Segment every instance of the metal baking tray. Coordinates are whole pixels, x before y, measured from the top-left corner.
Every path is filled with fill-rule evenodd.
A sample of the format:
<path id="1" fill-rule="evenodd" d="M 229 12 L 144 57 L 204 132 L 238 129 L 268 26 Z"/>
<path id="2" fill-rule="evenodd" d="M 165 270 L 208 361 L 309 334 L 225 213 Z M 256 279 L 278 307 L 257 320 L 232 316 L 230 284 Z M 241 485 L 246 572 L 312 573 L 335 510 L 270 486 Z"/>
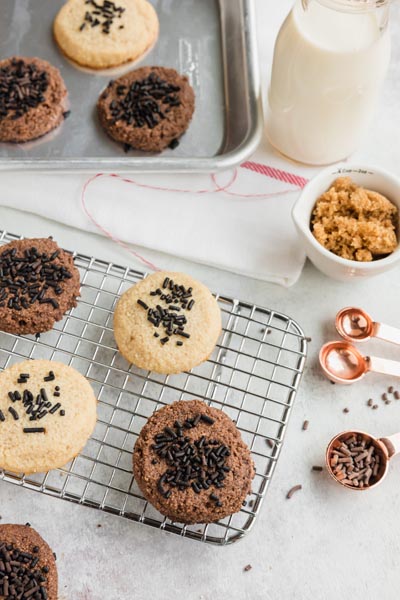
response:
<path id="1" fill-rule="evenodd" d="M 98 96 L 110 80 L 129 70 L 132 66 L 99 73 L 85 71 L 74 66 L 60 52 L 52 36 L 52 23 L 64 0 L 1 0 L 0 37 L 0 59 L 15 55 L 38 56 L 47 60 L 59 68 L 68 88 L 71 114 L 67 121 L 58 130 L 35 142 L 23 144 L 0 144 L 0 169 L 116 170 L 172 172 L 211 172 L 232 167 L 242 162 L 255 150 L 261 135 L 262 124 L 253 0 L 150 0 L 158 13 L 160 22 L 160 34 L 157 44 L 139 64 L 169 66 L 188 76 L 196 92 L 196 110 L 189 128 L 177 149 L 155 154 L 132 151 L 126 154 L 121 145 L 114 142 L 106 135 L 98 122 L 95 107 Z"/>
<path id="2" fill-rule="evenodd" d="M 72 366 L 89 379 L 99 400 L 97 427 L 82 453 L 63 468 L 46 473 L 27 476 L 0 471 L 0 479 L 55 497 L 98 509 L 191 539 L 225 546 L 243 537 L 255 523 L 280 454 L 286 428 L 306 359 L 307 344 L 300 326 L 286 315 L 245 302 L 217 295 L 222 314 L 223 330 L 217 347 L 209 360 L 190 372 L 168 376 L 143 371 L 129 365 L 117 351 L 113 335 L 112 321 L 114 308 L 120 294 L 146 275 L 142 272 L 79 254 L 74 254 L 76 267 L 80 270 L 82 286 L 78 305 L 51 331 L 40 336 L 17 336 L 0 332 L 0 370 L 27 358 L 53 359 Z M 190 526 L 172 522 L 161 515 L 144 499 L 132 476 L 132 451 L 140 430 L 154 411 L 175 400 L 199 398 L 224 411 L 235 420 L 243 438 L 250 448 L 256 468 L 251 494 L 240 512 L 214 524 Z M 19 237 L 0 231 L 0 246 Z"/>

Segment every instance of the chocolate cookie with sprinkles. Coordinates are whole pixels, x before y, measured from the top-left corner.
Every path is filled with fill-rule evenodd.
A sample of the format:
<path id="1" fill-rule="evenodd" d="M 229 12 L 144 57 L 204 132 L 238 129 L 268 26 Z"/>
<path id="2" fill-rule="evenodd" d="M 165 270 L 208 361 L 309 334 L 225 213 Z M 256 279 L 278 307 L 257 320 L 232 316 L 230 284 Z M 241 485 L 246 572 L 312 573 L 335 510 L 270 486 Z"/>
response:
<path id="1" fill-rule="evenodd" d="M 157 510 L 174 521 L 185 523 L 210 523 L 221 519 L 240 510 L 245 499 L 251 490 L 251 483 L 255 473 L 254 466 L 249 449 L 242 439 L 239 431 L 231 419 L 221 410 L 211 407 L 199 400 L 175 402 L 155 412 L 141 431 L 135 446 L 133 456 L 133 468 L 135 479 L 145 498 L 154 505 Z"/>
<path id="2" fill-rule="evenodd" d="M 179 139 L 187 129 L 192 118 L 195 106 L 195 97 L 194 92 L 186 76 L 181 75 L 173 69 L 162 67 L 143 67 L 127 74 L 111 82 L 103 92 L 98 100 L 97 107 L 99 118 L 103 127 L 110 137 L 125 145 L 125 150 L 132 148 L 146 151 L 159 152 L 169 147 L 173 149 L 179 145 Z"/>
<path id="3" fill-rule="evenodd" d="M 54 361 L 42 360 L 28 360 L 12 365 L 0 374 L 0 468 L 17 473 L 29 473 L 43 472 L 63 466 L 80 453 L 94 429 L 96 422 L 97 401 L 89 382 L 73 368 Z"/>
<path id="4" fill-rule="evenodd" d="M 53 328 L 55 322 L 61 320 L 66 311 L 76 306 L 76 299 L 79 295 L 80 283 L 79 271 L 74 265 L 73 257 L 63 250 L 50 238 L 16 240 L 0 248 L 0 330 L 15 334 L 35 334 L 44 332 Z"/>
<path id="5" fill-rule="evenodd" d="M 178 373 L 189 370 L 209 358 L 214 349 L 221 331 L 221 312 L 216 300 L 206 286 L 183 273 L 167 272 L 155 272 L 126 291 L 119 300 L 114 314 L 114 334 L 120 352 L 127 360 L 140 368 L 165 374 Z"/>
<path id="6" fill-rule="evenodd" d="M 0 61 L 0 142 L 25 142 L 33 140 L 42 136 L 59 126 L 69 113 L 66 109 L 67 90 L 59 70 L 46 61 L 35 57 L 11 57 Z"/>
<path id="7" fill-rule="evenodd" d="M 55 556 L 49 546 L 33 528 L 28 525 L 5 524 L 0 526 L 0 599 L 5 600 L 17 600 L 21 599 L 38 600 L 58 600 L 58 577 Z"/>

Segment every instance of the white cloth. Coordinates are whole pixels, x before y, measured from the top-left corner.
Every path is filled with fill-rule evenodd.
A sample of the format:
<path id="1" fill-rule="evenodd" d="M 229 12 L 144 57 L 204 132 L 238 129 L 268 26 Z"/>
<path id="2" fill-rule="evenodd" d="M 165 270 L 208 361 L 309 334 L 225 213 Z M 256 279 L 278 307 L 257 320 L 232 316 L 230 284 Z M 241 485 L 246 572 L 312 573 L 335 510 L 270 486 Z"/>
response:
<path id="1" fill-rule="evenodd" d="M 264 198 L 250 198 L 228 195 L 223 192 L 199 194 L 159 191 L 138 187 L 114 178 L 103 177 L 95 180 L 88 187 L 85 194 L 87 208 L 96 221 L 117 238 L 136 245 L 157 250 L 252 277 L 286 285 L 292 285 L 299 277 L 304 261 L 304 255 L 298 242 L 291 218 L 291 209 L 298 192 Z M 82 229 L 99 232 L 84 212 L 81 200 L 83 186 L 91 175 L 85 174 L 80 175 L 25 172 L 0 172 L 0 204 L 30 212 Z M 141 183 L 168 188 L 189 189 L 212 189 L 214 185 L 209 175 L 133 175 L 126 175 Z M 236 193 L 259 194 L 290 190 L 291 186 L 239 167 L 237 180 L 230 189 Z M 271 162 L 271 156 L 259 149 L 253 160 L 263 163 Z M 217 177 L 220 186 L 226 184 L 231 174 L 225 173 Z M 140 254 L 147 256 L 144 249 Z"/>

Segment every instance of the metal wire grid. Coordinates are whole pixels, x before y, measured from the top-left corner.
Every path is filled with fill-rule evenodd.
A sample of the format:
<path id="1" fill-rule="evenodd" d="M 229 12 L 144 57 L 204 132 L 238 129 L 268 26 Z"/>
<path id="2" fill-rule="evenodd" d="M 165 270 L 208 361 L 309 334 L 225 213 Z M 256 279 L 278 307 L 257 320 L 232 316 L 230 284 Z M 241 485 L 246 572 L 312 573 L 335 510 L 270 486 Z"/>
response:
<path id="1" fill-rule="evenodd" d="M 192 371 L 178 375 L 166 376 L 140 370 L 128 364 L 117 351 L 113 336 L 112 321 L 114 307 L 120 294 L 145 275 L 138 271 L 75 253 L 75 264 L 80 269 L 82 286 L 79 304 L 51 331 L 41 335 L 39 341 L 33 336 L 17 336 L 0 332 L 0 369 L 27 358 L 54 359 L 74 367 L 90 380 L 99 400 L 97 427 L 82 453 L 63 468 L 31 476 L 18 475 L 0 470 L 0 478 L 23 487 L 111 513 L 192 539 L 222 545 L 237 541 L 252 527 L 258 514 L 280 453 L 286 427 L 305 362 L 307 346 L 302 330 L 293 320 L 280 313 L 226 297 L 217 296 L 223 315 L 223 331 L 218 345 L 210 360 Z M 251 494 L 240 512 L 214 524 L 189 526 L 172 522 L 161 515 L 144 499 L 132 476 L 132 450 L 140 430 L 153 411 L 175 400 L 201 398 L 212 406 L 222 409 L 235 420 L 243 438 L 250 447 L 256 468 Z M 0 232 L 0 245 L 19 238 L 15 235 Z"/>

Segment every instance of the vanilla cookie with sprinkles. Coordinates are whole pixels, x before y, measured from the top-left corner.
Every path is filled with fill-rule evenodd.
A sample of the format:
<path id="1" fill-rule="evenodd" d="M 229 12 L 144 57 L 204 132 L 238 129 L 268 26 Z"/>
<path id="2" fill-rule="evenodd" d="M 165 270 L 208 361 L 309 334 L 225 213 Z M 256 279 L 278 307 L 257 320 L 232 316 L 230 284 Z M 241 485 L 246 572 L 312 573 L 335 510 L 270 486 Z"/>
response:
<path id="1" fill-rule="evenodd" d="M 251 489 L 251 483 L 255 474 L 254 466 L 249 449 L 242 439 L 239 431 L 234 423 L 223 411 L 209 406 L 200 400 L 175 402 L 155 412 L 141 431 L 134 448 L 133 457 L 133 468 L 135 479 L 145 498 L 160 512 L 174 521 L 185 523 L 207 523 L 214 522 L 239 511 Z"/>
<path id="2" fill-rule="evenodd" d="M 221 312 L 216 300 L 206 286 L 183 273 L 167 272 L 157 272 L 150 275 L 127 290 L 119 299 L 114 315 L 114 334 L 120 352 L 130 362 L 140 368 L 165 374 L 179 373 L 191 369 L 209 358 L 215 347 L 221 331 Z"/>
<path id="3" fill-rule="evenodd" d="M 96 423 L 97 400 L 87 379 L 73 368 L 57 362 L 45 360 L 28 360 L 12 365 L 0 374 L 0 468 L 17 473 L 31 473 L 42 472 L 61 467 L 79 454 L 93 431 Z"/>
<path id="4" fill-rule="evenodd" d="M 0 330 L 16 334 L 35 334 L 44 332 L 52 329 L 56 321 L 60 320 L 67 311 L 76 305 L 76 300 L 80 292 L 80 277 L 71 255 L 62 249 L 50 238 L 39 238 L 17 240 L 0 247 Z"/>
<path id="5" fill-rule="evenodd" d="M 0 599 L 5 600 L 29 599 L 34 600 L 58 600 L 58 576 L 55 555 L 49 546 L 34 528 L 28 525 L 4 524 L 0 527 Z"/>
<path id="6" fill-rule="evenodd" d="M 12 57 L 0 61 L 0 142 L 16 142 L 20 143 L 30 141 L 40 137 L 58 127 L 69 113 L 66 109 L 67 90 L 59 70 L 43 59 L 32 57 Z"/>
<path id="7" fill-rule="evenodd" d="M 192 118 L 195 106 L 195 95 L 187 77 L 179 74 L 176 70 L 164 67 L 143 67 L 127 74 L 109 83 L 107 87 L 100 96 L 97 105 L 98 114 L 101 124 L 111 138 L 124 144 L 126 150 L 132 148 L 146 151 L 159 152 L 169 147 L 173 149 L 178 146 L 180 138 L 187 129 Z"/>
<path id="8" fill-rule="evenodd" d="M 159 31 L 159 24 L 157 14 L 152 5 L 146 0 L 68 0 L 61 8 L 54 21 L 54 35 L 57 43 L 65 55 L 80 65 L 95 69 L 104 69 L 121 65 L 129 61 L 133 61 L 138 59 L 155 44 Z"/>

